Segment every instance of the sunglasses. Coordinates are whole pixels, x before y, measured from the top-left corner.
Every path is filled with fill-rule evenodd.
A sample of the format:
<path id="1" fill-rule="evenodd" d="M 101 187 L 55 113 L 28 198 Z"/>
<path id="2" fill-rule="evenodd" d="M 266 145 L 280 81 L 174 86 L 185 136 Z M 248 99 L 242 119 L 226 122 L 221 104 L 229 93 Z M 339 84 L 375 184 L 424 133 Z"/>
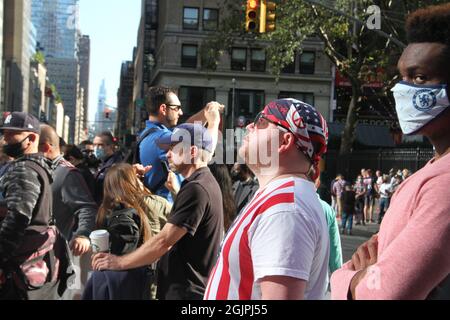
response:
<path id="1" fill-rule="evenodd" d="M 255 127 L 258 129 L 263 129 L 267 128 L 267 123 L 271 123 L 281 128 L 283 130 L 281 131 L 288 132 L 294 134 L 295 137 L 296 135 L 289 129 L 282 125 L 267 118 L 263 112 L 260 112 L 255 118 L 253 122 Z M 260 120 L 264 120 L 267 122 L 262 121 Z"/>
<path id="2" fill-rule="evenodd" d="M 173 105 L 167 104 L 165 105 L 171 109 L 171 110 L 176 111 L 180 111 L 182 107 L 181 105 Z"/>
<path id="3" fill-rule="evenodd" d="M 271 123 L 279 127 L 282 131 L 287 133 L 291 133 L 294 135 L 295 139 L 298 139 L 296 134 L 290 129 L 282 125 L 267 118 L 263 112 L 260 112 L 256 117 L 253 123 L 256 128 L 259 129 L 266 129 L 268 123 Z M 305 156 L 312 162 L 312 161 L 308 154 L 304 152 Z M 261 120 L 266 120 L 264 121 Z"/>

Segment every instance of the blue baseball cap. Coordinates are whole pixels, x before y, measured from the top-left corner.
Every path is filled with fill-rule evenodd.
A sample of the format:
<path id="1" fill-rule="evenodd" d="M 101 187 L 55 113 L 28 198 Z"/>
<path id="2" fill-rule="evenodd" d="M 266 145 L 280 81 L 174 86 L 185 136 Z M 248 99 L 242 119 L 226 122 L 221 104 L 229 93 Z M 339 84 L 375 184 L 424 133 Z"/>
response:
<path id="1" fill-rule="evenodd" d="M 164 150 L 169 150 L 170 146 L 182 142 L 189 142 L 191 146 L 196 146 L 200 149 L 213 153 L 213 140 L 210 134 L 207 129 L 203 125 L 197 124 L 185 123 L 178 126 L 174 129 L 171 135 L 165 135 L 159 139 L 156 140 L 157 145 Z"/>

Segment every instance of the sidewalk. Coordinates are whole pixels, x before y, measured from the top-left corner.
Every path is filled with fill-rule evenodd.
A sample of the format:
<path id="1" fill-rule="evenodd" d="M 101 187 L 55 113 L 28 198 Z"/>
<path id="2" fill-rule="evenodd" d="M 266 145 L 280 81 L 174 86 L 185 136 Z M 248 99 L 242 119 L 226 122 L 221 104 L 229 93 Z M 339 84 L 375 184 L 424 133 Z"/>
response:
<path id="1" fill-rule="evenodd" d="M 374 223 L 370 224 L 366 224 L 365 226 L 361 225 L 354 225 L 352 230 L 353 236 L 357 236 L 370 238 L 375 234 L 379 232 L 380 225 L 377 224 L 377 223 Z"/>

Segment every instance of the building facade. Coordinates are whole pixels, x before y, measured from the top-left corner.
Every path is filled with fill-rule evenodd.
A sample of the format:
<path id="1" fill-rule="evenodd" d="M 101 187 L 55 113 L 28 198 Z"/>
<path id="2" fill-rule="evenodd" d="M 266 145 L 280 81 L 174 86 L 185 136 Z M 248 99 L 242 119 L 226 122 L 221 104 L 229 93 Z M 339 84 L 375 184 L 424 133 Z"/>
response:
<path id="1" fill-rule="evenodd" d="M 45 56 L 48 72 L 49 81 L 56 86 L 61 98 L 65 114 L 70 119 L 68 128 L 65 127 L 64 134 L 68 134 L 68 138 L 67 142 L 74 143 L 77 138 L 76 133 L 76 116 L 81 112 L 76 109 L 80 107 L 79 99 L 80 97 L 80 72 L 77 52 L 78 20 L 78 0 L 33 0 L 32 5 L 32 20 L 37 32 L 37 38 L 38 46 Z"/>
<path id="2" fill-rule="evenodd" d="M 107 95 L 105 80 L 103 80 L 99 92 L 98 99 L 97 110 L 94 127 L 93 129 L 95 134 L 102 133 L 100 132 L 108 131 L 113 134 L 116 130 L 117 118 L 117 109 L 111 106 L 106 103 Z"/>
<path id="3" fill-rule="evenodd" d="M 5 0 L 3 11 L 3 55 L 4 62 L 3 83 L 3 111 L 23 111 L 28 112 L 29 106 L 29 85 L 31 50 L 31 23 L 30 19 L 31 13 L 31 0 Z"/>
<path id="4" fill-rule="evenodd" d="M 48 104 L 46 95 L 47 75 L 47 70 L 45 66 L 34 59 L 31 63 L 30 68 L 29 105 L 30 105 L 29 112 L 35 116 L 43 122 L 47 122 L 48 120 L 46 116 L 47 112 Z"/>
<path id="5" fill-rule="evenodd" d="M 39 44 L 46 56 L 61 58 L 72 59 L 76 58 L 76 44 L 78 25 L 78 0 L 32 0 L 32 20 L 37 30 L 37 37 Z"/>
<path id="6" fill-rule="evenodd" d="M 77 100 L 79 97 L 79 68 L 78 61 L 75 59 L 55 58 L 46 56 L 46 61 L 48 72 L 48 77 L 51 83 L 56 85 L 59 94 L 61 98 L 65 113 L 70 119 L 71 128 L 68 130 L 69 138 L 68 142 L 74 142 L 75 136 L 75 124 L 77 110 L 76 109 L 78 104 Z"/>
<path id="7" fill-rule="evenodd" d="M 200 51 L 201 45 L 212 32 L 216 31 L 223 16 L 216 0 L 187 0 L 174 2 L 151 0 L 143 0 L 143 12 L 138 38 L 137 59 L 135 59 L 135 92 L 144 92 L 149 85 L 164 85 L 177 89 L 182 104 L 185 118 L 196 113 L 209 101 L 215 100 L 227 105 L 225 121 L 228 127 L 235 127 L 238 117 L 245 117 L 247 123 L 251 121 L 267 102 L 280 98 L 293 97 L 314 105 L 323 114 L 326 119 L 330 118 L 333 84 L 332 65 L 324 53 L 322 41 L 315 39 L 310 39 L 304 42 L 302 54 L 297 56 L 294 63 L 286 68 L 277 82 L 274 76 L 269 72 L 264 43 L 236 40 L 232 48 L 221 57 L 216 72 L 202 70 Z M 138 100 L 135 93 L 135 105 Z"/>
<path id="8" fill-rule="evenodd" d="M 122 63 L 120 80 L 120 86 L 118 92 L 118 112 L 117 123 L 115 135 L 124 139 L 128 138 L 128 141 L 123 141 L 126 145 L 130 145 L 130 136 L 135 133 L 132 129 L 134 124 L 133 119 L 134 119 L 133 96 L 134 72 L 134 65 L 132 61 L 127 61 Z"/>
<path id="9" fill-rule="evenodd" d="M 90 65 L 90 39 L 88 35 L 80 35 L 79 39 L 78 50 L 78 58 L 80 69 L 80 87 L 83 91 L 82 99 L 83 97 L 83 102 L 82 106 L 84 110 L 83 115 L 83 121 L 82 125 L 84 131 L 88 127 L 87 124 L 89 105 L 89 87 Z"/>

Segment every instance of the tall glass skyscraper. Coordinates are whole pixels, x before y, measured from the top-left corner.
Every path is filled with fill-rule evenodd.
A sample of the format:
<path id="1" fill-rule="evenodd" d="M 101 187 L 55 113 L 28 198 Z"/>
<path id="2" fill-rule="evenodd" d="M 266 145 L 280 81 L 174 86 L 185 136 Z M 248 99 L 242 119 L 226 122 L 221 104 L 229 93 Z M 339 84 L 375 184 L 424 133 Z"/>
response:
<path id="1" fill-rule="evenodd" d="M 75 139 L 75 125 L 80 86 L 79 88 L 79 65 L 77 55 L 77 42 L 79 14 L 78 11 L 78 4 L 79 0 L 32 0 L 32 21 L 37 31 L 37 39 L 40 49 L 44 53 L 47 65 L 48 75 L 50 82 L 56 86 L 57 90 L 61 97 L 64 108 L 64 114 L 70 118 L 69 122 L 70 126 L 68 130 L 69 139 L 68 143 L 74 143 Z"/>
<path id="2" fill-rule="evenodd" d="M 49 57 L 70 59 L 76 57 L 76 40 L 79 20 L 78 5 L 78 0 L 32 0 L 32 21 L 37 30 L 37 39 L 45 55 Z"/>

